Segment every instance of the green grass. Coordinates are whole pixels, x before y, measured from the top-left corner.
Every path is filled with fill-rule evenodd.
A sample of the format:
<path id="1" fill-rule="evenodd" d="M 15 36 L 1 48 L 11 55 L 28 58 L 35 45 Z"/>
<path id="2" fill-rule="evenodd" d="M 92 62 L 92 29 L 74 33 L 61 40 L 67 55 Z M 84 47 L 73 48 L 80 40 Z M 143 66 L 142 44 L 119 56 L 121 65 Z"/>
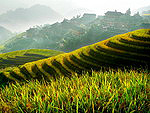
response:
<path id="1" fill-rule="evenodd" d="M 65 53 L 64 52 L 52 50 L 44 49 L 31 49 L 27 50 L 20 50 L 11 52 L 5 53 L 0 54 L 0 58 L 4 58 L 4 59 L 8 57 L 12 57 L 13 58 L 17 56 L 24 56 L 26 54 L 34 54 L 46 56 L 54 56 L 61 53 Z"/>
<path id="2" fill-rule="evenodd" d="M 56 55 L 64 53 L 64 52 L 52 50 L 44 49 L 30 49 L 28 50 L 22 50 L 16 51 L 5 53 L 0 54 L 0 68 L 11 67 L 20 65 L 24 64 L 28 62 L 34 61 L 46 58 L 53 56 L 57 56 Z"/>
<path id="3" fill-rule="evenodd" d="M 39 112 L 46 113 L 54 112 L 63 113 L 67 112 L 70 113 L 98 113 L 102 112 L 107 113 L 146 113 L 150 112 L 150 105 L 149 101 L 150 97 L 150 74 L 146 71 L 137 71 L 133 70 L 127 71 L 128 70 L 122 71 L 118 69 L 117 71 L 112 70 L 106 71 L 92 72 L 92 75 L 87 74 L 81 75 L 74 74 L 72 78 L 64 77 L 63 76 L 55 80 L 51 78 L 50 82 L 33 80 L 26 82 L 21 82 L 11 83 L 4 88 L 0 88 L 0 112 L 12 112 L 17 113 L 15 112 L 24 113 L 41 113 Z"/>
<path id="4" fill-rule="evenodd" d="M 14 80 L 12 81 L 17 81 L 28 80 L 32 78 L 36 78 L 40 80 L 42 76 L 48 80 L 50 80 L 53 76 L 54 78 L 58 78 L 61 76 L 70 76 L 75 73 L 90 72 L 93 70 L 98 71 L 103 67 L 104 68 L 115 68 L 113 69 L 122 68 L 141 68 L 141 67 L 145 68 L 145 67 L 149 69 L 150 61 L 150 29 L 140 29 L 142 30 L 138 30 L 130 32 L 125 34 L 117 35 L 106 40 L 87 46 L 81 48 L 71 52 L 62 54 L 45 59 L 27 63 L 18 67 L 10 68 L 5 69 L 0 71 L 0 77 L 1 75 L 0 81 L 4 81 L 8 82 Z M 127 42 L 122 42 L 123 38 Z M 16 62 L 18 62 L 18 59 L 16 59 Z M 4 85 L 4 82 L 0 83 Z"/>

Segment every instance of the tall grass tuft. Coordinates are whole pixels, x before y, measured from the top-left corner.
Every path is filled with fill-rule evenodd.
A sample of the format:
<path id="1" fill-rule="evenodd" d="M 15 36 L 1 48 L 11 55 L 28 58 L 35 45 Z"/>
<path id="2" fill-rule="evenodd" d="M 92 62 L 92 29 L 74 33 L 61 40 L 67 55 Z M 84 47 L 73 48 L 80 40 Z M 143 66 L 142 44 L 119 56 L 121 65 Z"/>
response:
<path id="1" fill-rule="evenodd" d="M 81 76 L 76 74 L 71 78 L 64 77 L 60 77 L 59 79 L 52 80 L 49 82 L 43 81 L 33 80 L 26 82 L 21 82 L 11 83 L 5 87 L 0 89 L 0 112 L 10 112 L 17 113 L 15 112 L 26 113 L 36 113 L 34 112 L 41 113 L 39 112 L 46 113 L 54 112 L 61 113 L 70 112 L 83 113 L 97 113 L 101 112 L 108 113 L 112 112 L 113 113 L 119 112 L 124 113 L 137 112 L 142 113 L 146 113 L 150 112 L 150 82 L 149 77 L 150 79 L 150 74 L 146 71 L 141 71 L 139 72 L 134 70 L 126 71 L 117 70 L 119 71 L 110 70 L 105 72 L 101 71 L 97 72 L 92 72 L 92 75 L 87 73 Z"/>

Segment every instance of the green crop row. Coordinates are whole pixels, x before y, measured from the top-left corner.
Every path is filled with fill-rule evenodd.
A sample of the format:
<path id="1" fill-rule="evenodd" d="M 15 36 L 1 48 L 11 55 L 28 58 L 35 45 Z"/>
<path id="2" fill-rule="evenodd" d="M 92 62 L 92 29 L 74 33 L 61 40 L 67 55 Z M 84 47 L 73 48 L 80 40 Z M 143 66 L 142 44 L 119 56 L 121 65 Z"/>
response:
<path id="1" fill-rule="evenodd" d="M 129 37 L 127 38 L 122 38 L 118 40 L 121 42 L 127 44 L 138 46 L 146 47 L 150 47 L 150 42 L 144 41 L 140 41 L 133 39 Z"/>
<path id="2" fill-rule="evenodd" d="M 12 67 L 25 64 L 25 63 L 34 61 L 46 58 L 53 56 L 55 56 L 59 54 L 61 54 L 64 52 L 52 50 L 42 49 L 30 49 L 28 50 L 22 50 L 6 53 L 4 53 L 0 54 L 0 70 L 1 68 Z"/>
<path id="3" fill-rule="evenodd" d="M 71 69 L 69 70 L 71 70 L 76 73 L 81 74 L 84 69 L 82 69 L 79 67 L 75 65 L 73 65 L 75 64 L 71 62 L 66 58 L 63 59 L 64 65 L 65 65 Z"/>
<path id="4" fill-rule="evenodd" d="M 105 55 L 109 56 L 109 58 L 112 62 L 116 63 L 120 63 L 124 65 L 125 67 L 125 64 L 128 65 L 140 64 L 144 62 L 145 62 L 145 60 L 143 61 L 133 58 L 130 58 L 130 54 L 129 56 L 125 53 L 127 52 L 121 51 L 116 51 L 117 49 L 114 50 L 114 48 L 106 47 L 108 48 L 98 46 L 97 48 L 98 54 L 100 52 L 104 52 L 105 54 Z"/>
<path id="5" fill-rule="evenodd" d="M 148 55 L 150 52 L 150 48 L 148 47 L 142 47 L 144 46 L 140 47 L 142 46 L 137 46 L 129 44 L 122 43 L 116 40 L 114 40 L 116 41 L 112 40 L 108 42 L 107 45 L 107 46 L 121 50 L 135 53 L 143 54 Z"/>
<path id="6" fill-rule="evenodd" d="M 144 34 L 140 33 L 142 34 L 138 33 L 137 34 L 133 34 L 132 33 L 131 38 L 138 40 L 144 41 L 148 41 L 149 43 L 150 39 L 150 36 L 148 34 Z"/>

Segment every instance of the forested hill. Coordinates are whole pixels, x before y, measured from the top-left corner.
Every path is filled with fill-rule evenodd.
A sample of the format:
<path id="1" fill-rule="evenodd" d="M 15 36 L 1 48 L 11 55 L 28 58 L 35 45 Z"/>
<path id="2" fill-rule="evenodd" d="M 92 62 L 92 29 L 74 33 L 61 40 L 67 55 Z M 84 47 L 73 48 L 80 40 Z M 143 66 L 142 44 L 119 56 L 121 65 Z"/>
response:
<path id="1" fill-rule="evenodd" d="M 65 19 L 61 22 L 50 25 L 46 25 L 34 27 L 29 29 L 25 32 L 18 35 L 12 38 L 12 39 L 5 43 L 3 50 L 0 51 L 2 52 L 8 52 L 17 50 L 28 49 L 33 49 L 31 48 L 38 49 L 52 49 L 59 50 L 67 52 L 69 52 L 84 46 L 106 39 L 115 35 L 124 33 L 138 29 L 143 28 L 150 28 L 149 24 L 150 24 L 149 18 L 145 18 L 141 16 L 137 12 L 135 15 L 131 16 L 130 14 L 130 10 L 127 10 L 127 12 L 123 13 L 115 11 L 110 11 L 106 12 L 104 16 L 98 16 L 98 17 L 94 14 L 85 14 L 82 16 L 73 17 L 73 18 L 69 20 Z"/>

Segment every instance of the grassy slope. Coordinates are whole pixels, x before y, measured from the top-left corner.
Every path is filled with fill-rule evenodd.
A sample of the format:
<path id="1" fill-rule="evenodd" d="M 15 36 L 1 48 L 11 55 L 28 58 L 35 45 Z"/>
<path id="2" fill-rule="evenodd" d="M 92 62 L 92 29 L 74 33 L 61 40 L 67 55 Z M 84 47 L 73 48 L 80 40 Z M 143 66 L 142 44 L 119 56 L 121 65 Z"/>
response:
<path id="1" fill-rule="evenodd" d="M 145 66 L 149 66 L 150 62 L 150 29 L 141 29 L 143 30 L 139 30 L 120 35 L 115 36 L 106 40 L 90 45 L 79 49 L 72 52 L 68 53 L 61 54 L 56 56 L 41 60 L 33 62 L 27 63 L 21 66 L 12 68 L 7 70 L 3 71 L 0 76 L 2 81 L 7 82 L 10 80 L 20 81 L 25 79 L 29 79 L 33 78 L 40 79 L 43 77 L 46 79 L 51 79 L 51 77 L 57 77 L 63 75 L 67 76 L 71 76 L 71 74 L 76 72 L 78 73 L 82 73 L 82 71 L 100 70 L 101 67 L 107 67 L 118 68 L 130 66 L 136 67 Z"/>
<path id="2" fill-rule="evenodd" d="M 23 50 L 11 52 L 5 53 L 0 54 L 0 68 L 9 67 L 16 66 L 24 64 L 28 62 L 34 61 L 46 58 L 53 56 L 55 56 L 59 54 L 64 53 L 62 52 L 53 50 L 43 49 L 30 49 L 28 50 Z"/>

